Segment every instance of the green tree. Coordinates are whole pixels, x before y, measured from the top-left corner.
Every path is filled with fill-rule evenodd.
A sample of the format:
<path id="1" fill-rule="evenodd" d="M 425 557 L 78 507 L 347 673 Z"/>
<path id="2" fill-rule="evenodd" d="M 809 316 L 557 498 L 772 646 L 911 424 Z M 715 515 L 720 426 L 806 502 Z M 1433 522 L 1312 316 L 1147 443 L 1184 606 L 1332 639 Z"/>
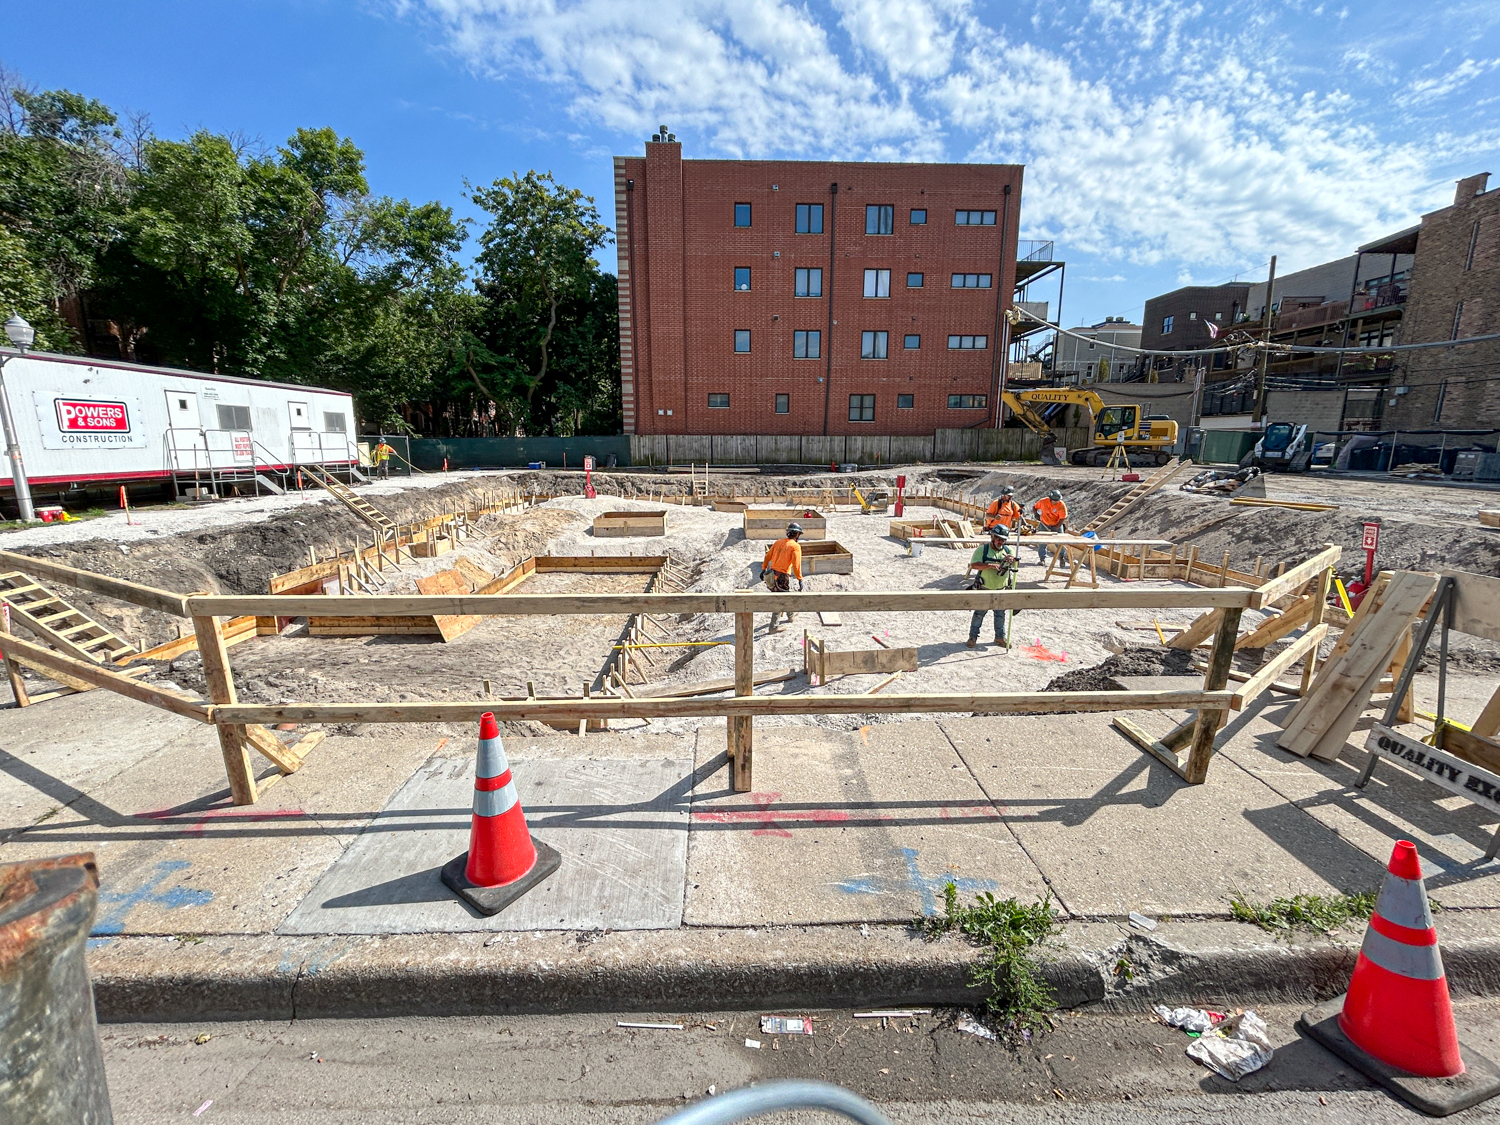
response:
<path id="1" fill-rule="evenodd" d="M 603 326 L 594 310 L 603 277 L 593 255 L 612 240 L 591 197 L 558 183 L 551 174 L 534 172 L 498 179 L 488 188 L 472 189 L 469 197 L 492 217 L 479 239 L 477 291 L 487 304 L 485 323 L 477 333 L 492 356 L 489 378 L 474 379 L 498 405 L 519 397 L 524 404 L 517 431 L 533 433 L 581 424 L 609 376 L 610 362 L 594 337 Z"/>

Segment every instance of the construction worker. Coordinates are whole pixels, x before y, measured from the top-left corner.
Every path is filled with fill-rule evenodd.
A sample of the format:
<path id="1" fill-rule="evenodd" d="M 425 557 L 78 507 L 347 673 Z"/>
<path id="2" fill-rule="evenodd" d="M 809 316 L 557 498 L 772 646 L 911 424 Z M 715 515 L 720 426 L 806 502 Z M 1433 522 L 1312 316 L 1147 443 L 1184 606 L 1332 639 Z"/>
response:
<path id="1" fill-rule="evenodd" d="M 1059 490 L 1054 489 L 1033 504 L 1033 512 L 1040 525 L 1039 530 L 1056 534 L 1066 533 L 1067 529 L 1067 520 L 1068 512 Z M 1038 543 L 1040 563 L 1045 564 L 1047 560 L 1047 546 L 1043 543 Z"/>
<path id="2" fill-rule="evenodd" d="M 970 568 L 977 571 L 974 589 L 989 591 L 1014 589 L 1019 563 L 1015 550 L 1009 543 L 1011 533 L 1008 527 L 998 524 L 990 529 L 990 543 L 975 549 L 970 561 Z M 1007 611 L 996 609 L 993 613 L 996 646 L 1009 648 Z M 976 648 L 986 611 L 978 610 L 973 613 L 967 647 Z"/>
<path id="3" fill-rule="evenodd" d="M 377 476 L 383 479 L 388 479 L 390 459 L 396 451 L 382 438 L 372 452 Z"/>
<path id="4" fill-rule="evenodd" d="M 785 537 L 777 540 L 769 547 L 762 561 L 761 579 L 772 593 L 790 592 L 790 577 L 796 576 L 799 592 L 803 587 L 801 560 L 802 554 L 799 542 L 803 530 L 799 524 L 793 522 L 787 527 Z M 772 610 L 769 632 L 778 631 L 779 611 Z M 788 624 L 792 620 L 793 614 L 789 611 L 785 614 Z"/>
<path id="5" fill-rule="evenodd" d="M 1008 485 L 1001 489 L 1000 495 L 988 505 L 984 519 L 984 529 L 987 533 L 993 526 L 1001 525 L 1014 530 L 1018 521 L 1023 518 L 1023 509 L 1013 498 L 1014 488 Z"/>

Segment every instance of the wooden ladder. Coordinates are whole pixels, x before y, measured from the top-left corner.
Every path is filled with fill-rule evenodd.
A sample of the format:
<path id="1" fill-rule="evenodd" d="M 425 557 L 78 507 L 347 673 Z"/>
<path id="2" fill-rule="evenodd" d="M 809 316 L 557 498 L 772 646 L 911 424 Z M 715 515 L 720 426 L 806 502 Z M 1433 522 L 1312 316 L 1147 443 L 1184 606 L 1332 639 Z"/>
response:
<path id="1" fill-rule="evenodd" d="M 1085 531 L 1100 531 L 1116 521 L 1146 496 L 1162 487 L 1185 466 L 1192 465 L 1191 461 L 1184 459 L 1170 462 L 1139 483 L 1107 509 L 1083 527 Z"/>
<path id="2" fill-rule="evenodd" d="M 378 531 L 383 538 L 396 530 L 394 522 L 344 484 L 333 477 L 317 465 L 302 465 L 301 471 L 353 511 L 367 524 Z"/>
<path id="3" fill-rule="evenodd" d="M 98 663 L 111 663 L 137 655 L 139 650 L 35 580 L 21 572 L 0 573 L 0 599 L 9 607 L 13 620 L 25 627 L 50 646 L 68 655 Z"/>

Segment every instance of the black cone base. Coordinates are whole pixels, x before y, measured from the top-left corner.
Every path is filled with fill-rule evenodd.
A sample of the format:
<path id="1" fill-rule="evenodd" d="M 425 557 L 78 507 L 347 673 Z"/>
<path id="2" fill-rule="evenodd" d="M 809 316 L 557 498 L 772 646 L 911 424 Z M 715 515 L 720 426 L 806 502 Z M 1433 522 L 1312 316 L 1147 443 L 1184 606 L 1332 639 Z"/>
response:
<path id="1" fill-rule="evenodd" d="M 1500 1066 L 1460 1041 L 1460 1055 L 1466 1067 L 1465 1073 L 1451 1078 L 1432 1078 L 1416 1076 L 1377 1059 L 1350 1040 L 1337 1022 L 1345 997 L 1341 996 L 1305 1012 L 1297 1024 L 1300 1030 L 1411 1106 L 1431 1116 L 1448 1116 L 1500 1094 Z"/>
<path id="2" fill-rule="evenodd" d="M 527 874 L 511 883 L 494 887 L 481 887 L 470 882 L 465 874 L 468 857 L 467 851 L 445 864 L 441 871 L 441 881 L 478 912 L 488 916 L 498 913 L 556 872 L 562 863 L 560 853 L 532 835 L 532 842 L 537 852 L 537 860 Z"/>

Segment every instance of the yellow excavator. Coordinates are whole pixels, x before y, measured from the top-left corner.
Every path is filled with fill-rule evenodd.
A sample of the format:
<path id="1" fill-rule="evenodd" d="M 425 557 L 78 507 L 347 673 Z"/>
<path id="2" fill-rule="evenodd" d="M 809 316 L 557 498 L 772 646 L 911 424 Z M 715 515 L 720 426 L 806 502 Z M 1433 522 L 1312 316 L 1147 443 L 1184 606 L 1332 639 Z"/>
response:
<path id="1" fill-rule="evenodd" d="M 1156 465 L 1165 465 L 1170 459 L 1178 438 L 1178 423 L 1170 418 L 1144 415 L 1140 405 L 1107 405 L 1094 391 L 1072 388 L 1039 388 L 1017 392 L 1003 391 L 1001 400 L 1027 427 L 1042 436 L 1044 463 L 1060 463 L 1055 450 L 1056 437 L 1045 416 L 1038 408 L 1053 405 L 1075 405 L 1087 407 L 1093 418 L 1092 445 L 1068 451 L 1069 461 L 1079 465 L 1104 465 L 1118 447 L 1123 446 L 1133 463 L 1148 461 Z"/>

